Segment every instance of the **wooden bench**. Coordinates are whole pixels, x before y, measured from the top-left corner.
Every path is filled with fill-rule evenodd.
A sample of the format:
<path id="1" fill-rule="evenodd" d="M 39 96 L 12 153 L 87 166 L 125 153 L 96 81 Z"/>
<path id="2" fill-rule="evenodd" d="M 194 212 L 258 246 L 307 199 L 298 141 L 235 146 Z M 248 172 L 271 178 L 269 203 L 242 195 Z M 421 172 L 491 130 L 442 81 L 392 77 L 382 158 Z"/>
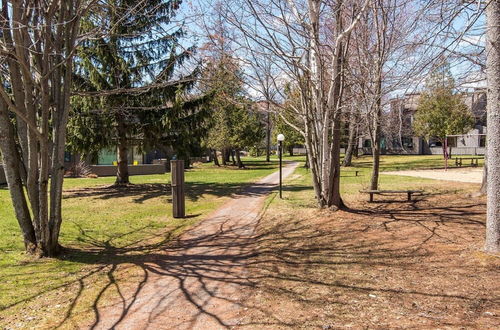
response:
<path id="1" fill-rule="evenodd" d="M 407 201 L 411 201 L 411 198 L 412 194 L 418 193 L 419 194 L 423 193 L 423 190 L 361 190 L 360 193 L 365 193 L 370 194 L 370 202 L 373 202 L 373 195 L 378 194 L 407 194 Z"/>
<path id="2" fill-rule="evenodd" d="M 476 167 L 478 166 L 478 160 L 484 158 L 476 157 L 456 157 L 455 160 L 455 165 L 461 167 L 463 164 L 463 160 L 470 160 L 471 162 L 471 166 Z"/>
<path id="3" fill-rule="evenodd" d="M 353 170 L 355 171 L 341 172 L 342 175 L 342 173 L 347 174 L 353 173 L 356 175 L 352 176 L 342 176 L 345 177 L 358 177 L 358 176 L 361 171 L 359 170 Z"/>

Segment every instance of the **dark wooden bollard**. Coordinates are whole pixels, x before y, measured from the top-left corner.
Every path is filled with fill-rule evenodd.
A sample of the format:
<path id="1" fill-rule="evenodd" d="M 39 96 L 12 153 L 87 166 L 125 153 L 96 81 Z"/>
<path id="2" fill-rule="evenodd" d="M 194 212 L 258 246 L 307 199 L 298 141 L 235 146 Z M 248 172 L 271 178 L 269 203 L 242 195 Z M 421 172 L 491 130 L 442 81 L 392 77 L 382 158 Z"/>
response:
<path id="1" fill-rule="evenodd" d="M 172 191 L 173 213 L 173 218 L 181 218 L 185 217 L 185 207 L 184 172 L 184 160 L 171 160 L 171 185 Z"/>

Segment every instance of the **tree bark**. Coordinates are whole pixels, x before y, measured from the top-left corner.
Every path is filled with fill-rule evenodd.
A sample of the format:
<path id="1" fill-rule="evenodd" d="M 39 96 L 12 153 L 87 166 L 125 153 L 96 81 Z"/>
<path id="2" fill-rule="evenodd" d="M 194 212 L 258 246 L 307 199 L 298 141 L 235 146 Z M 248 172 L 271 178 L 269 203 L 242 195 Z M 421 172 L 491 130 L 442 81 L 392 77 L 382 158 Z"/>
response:
<path id="1" fill-rule="evenodd" d="M 351 112 L 349 116 L 349 129 L 348 144 L 343 162 L 343 167 L 348 167 L 352 166 L 352 158 L 354 151 L 354 147 L 356 135 L 356 129 L 357 123 L 355 123 L 355 116 L 353 112 Z"/>
<path id="2" fill-rule="evenodd" d="M 288 148 L 289 154 L 289 156 L 294 156 L 293 150 L 293 146 L 289 146 Z"/>
<path id="3" fill-rule="evenodd" d="M 374 143 L 372 147 L 372 172 L 370 184 L 370 189 L 373 190 L 377 190 L 378 188 L 379 175 L 380 165 L 380 139 L 377 139 Z"/>
<path id="4" fill-rule="evenodd" d="M 235 149 L 236 158 L 237 162 L 238 168 L 245 168 L 245 167 L 241 159 L 240 152 L 240 150 L 239 149 Z"/>
<path id="5" fill-rule="evenodd" d="M 223 166 L 227 166 L 227 152 L 228 152 L 226 148 L 223 148 L 221 152 L 222 153 L 221 156 L 222 156 L 221 158 L 222 164 Z"/>
<path id="6" fill-rule="evenodd" d="M 377 97 L 376 105 L 376 109 L 373 120 L 372 145 L 372 173 L 370 185 L 370 190 L 378 190 L 379 172 L 380 168 L 381 140 L 381 127 L 380 123 L 381 113 L 381 93 Z M 378 89 L 380 92 L 381 83 L 380 79 L 377 84 L 378 84 Z"/>
<path id="7" fill-rule="evenodd" d="M 384 8 L 383 1 L 379 0 L 373 8 L 373 13 L 376 32 L 376 49 L 375 72 L 375 90 L 374 94 L 375 100 L 375 109 L 372 121 L 372 132 L 371 136 L 372 144 L 372 158 L 373 156 L 372 172 L 370 188 L 372 190 L 378 190 L 379 184 L 380 157 L 381 151 L 381 128 L 382 106 L 382 98 L 383 92 L 382 87 L 383 73 L 383 69 L 385 62 L 385 58 L 387 31 L 387 14 Z"/>
<path id="8" fill-rule="evenodd" d="M 6 178 L 15 212 L 23 237 L 25 248 L 28 252 L 33 253 L 37 247 L 37 243 L 34 229 L 26 198 L 24 193 L 23 184 L 19 170 L 19 165 L 21 161 L 18 156 L 16 149 L 14 133 L 12 127 L 9 123 L 10 119 L 7 113 L 7 106 L 0 97 L 0 149 L 2 156 Z"/>
<path id="9" fill-rule="evenodd" d="M 488 175 L 487 156 L 487 152 L 485 155 L 485 162 L 483 167 L 483 171 L 482 182 L 481 187 L 479 192 L 484 195 L 487 193 L 487 181 Z"/>
<path id="10" fill-rule="evenodd" d="M 214 165 L 220 167 L 219 161 L 218 158 L 216 149 L 212 149 L 211 152 L 213 153 L 213 157 Z"/>
<path id="11" fill-rule="evenodd" d="M 488 174 L 487 197 L 487 211 L 486 230 L 485 251 L 489 253 L 500 253 L 500 1 L 491 1 L 487 7 L 486 11 L 487 23 L 487 40 L 486 44 L 487 64 L 487 80 L 488 84 L 487 99 L 487 162 Z"/>
<path id="12" fill-rule="evenodd" d="M 321 193 L 318 199 L 320 207 L 325 207 L 333 210 L 337 210 L 345 207 L 340 194 L 340 162 L 341 118 L 341 111 L 343 99 L 343 93 L 345 84 L 343 71 L 345 62 L 344 41 L 338 43 L 333 65 L 331 85 L 327 97 L 328 101 L 325 105 L 323 127 L 320 146 L 321 154 Z M 342 1 L 338 1 L 336 5 L 336 25 L 337 31 L 343 31 Z M 320 95 L 318 101 L 324 98 L 322 91 L 318 91 Z"/>
<path id="13" fill-rule="evenodd" d="M 443 159 L 450 159 L 450 156 L 448 152 L 448 146 L 446 142 L 445 144 L 445 140 L 447 143 L 447 139 L 445 138 L 440 140 L 442 145 L 443 155 Z"/>
<path id="14" fill-rule="evenodd" d="M 235 150 L 233 149 L 231 149 L 230 152 L 232 164 L 234 166 L 236 165 L 235 154 Z"/>
<path id="15" fill-rule="evenodd" d="M 271 125 L 269 109 L 269 102 L 267 102 L 267 106 L 266 123 L 266 162 L 270 162 L 271 146 Z"/>

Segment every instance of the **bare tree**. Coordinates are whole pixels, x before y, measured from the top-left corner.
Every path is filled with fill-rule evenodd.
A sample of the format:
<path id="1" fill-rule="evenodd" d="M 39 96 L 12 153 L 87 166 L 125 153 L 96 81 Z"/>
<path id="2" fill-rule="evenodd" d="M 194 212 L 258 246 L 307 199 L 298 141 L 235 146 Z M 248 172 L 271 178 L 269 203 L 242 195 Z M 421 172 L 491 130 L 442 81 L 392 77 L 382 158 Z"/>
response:
<path id="1" fill-rule="evenodd" d="M 350 0 L 291 0 L 259 1 L 241 0 L 227 4 L 227 19 L 240 33 L 239 44 L 247 54 L 257 50 L 271 57 L 274 63 L 281 73 L 275 77 L 274 83 L 278 86 L 284 80 L 288 80 L 300 93 L 300 106 L 292 109 L 303 124 L 303 130 L 292 123 L 287 123 L 299 131 L 304 137 L 308 153 L 308 159 L 313 179 L 313 185 L 319 207 L 342 207 L 343 203 L 340 194 L 340 121 L 343 104 L 345 62 L 344 62 L 349 36 L 361 19 L 361 15 L 371 0 L 360 1 Z M 275 108 L 279 109 L 283 104 L 275 103 Z"/>
<path id="2" fill-rule="evenodd" d="M 245 61 L 250 70 L 245 79 L 249 89 L 258 94 L 258 98 L 263 100 L 263 106 L 260 107 L 265 117 L 266 135 L 265 139 L 266 145 L 266 161 L 269 162 L 271 153 L 271 137 L 272 123 L 271 119 L 272 110 L 271 105 L 277 103 L 277 99 L 278 93 L 274 79 L 275 76 L 278 72 L 273 64 L 272 57 L 265 54 L 265 52 L 250 52 L 250 58 Z"/>
<path id="3" fill-rule="evenodd" d="M 359 129 L 359 124 L 358 120 L 359 116 L 359 106 L 354 99 L 351 99 L 347 112 L 347 121 L 348 129 L 347 146 L 344 159 L 341 166 L 347 167 L 352 166 L 352 158 L 355 152 L 357 141 Z"/>
<path id="4" fill-rule="evenodd" d="M 490 1 L 486 9 L 487 21 L 487 78 L 488 82 L 487 109 L 487 120 L 488 124 L 487 137 L 487 159 L 488 165 L 487 206 L 487 216 L 485 250 L 494 254 L 500 252 L 500 1 Z"/>
<path id="5" fill-rule="evenodd" d="M 421 69 L 421 65 L 406 63 L 406 59 L 415 53 L 416 48 L 411 37 L 417 28 L 415 22 L 418 18 L 419 10 L 412 10 L 410 1 L 382 0 L 374 0 L 369 10 L 364 13 L 362 22 L 357 28 L 351 42 L 352 48 L 350 55 L 350 76 L 354 83 L 354 89 L 358 91 L 353 97 L 353 101 L 359 105 L 366 123 L 366 129 L 371 141 L 371 147 L 373 162 L 370 189 L 377 190 L 378 188 L 382 133 L 382 124 L 384 109 L 389 106 L 389 100 L 392 93 L 408 84 L 408 79 Z"/>
<path id="6" fill-rule="evenodd" d="M 1 35 L 0 49 L 2 53 L 0 79 L 0 144 L 6 175 L 15 212 L 23 235 L 26 251 L 44 256 L 52 256 L 58 253 L 59 247 L 58 239 L 62 220 L 61 209 L 66 129 L 70 105 L 70 92 L 72 77 L 72 63 L 79 31 L 80 19 L 93 2 L 84 0 L 66 1 L 55 0 L 47 1 L 33 1 L 13 0 L 2 2 L 0 22 Z"/>

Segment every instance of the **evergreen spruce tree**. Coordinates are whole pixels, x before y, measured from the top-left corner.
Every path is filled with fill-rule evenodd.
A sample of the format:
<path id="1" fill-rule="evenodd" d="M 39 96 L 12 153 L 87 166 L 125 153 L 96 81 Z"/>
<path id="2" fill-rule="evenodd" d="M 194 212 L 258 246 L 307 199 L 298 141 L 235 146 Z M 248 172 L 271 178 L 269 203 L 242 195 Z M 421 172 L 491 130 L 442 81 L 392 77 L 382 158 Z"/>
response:
<path id="1" fill-rule="evenodd" d="M 128 165 L 131 147 L 135 145 L 143 149 L 164 147 L 170 145 L 175 147 L 179 157 L 188 155 L 191 147 L 199 144 L 198 137 L 202 135 L 203 111 L 198 110 L 204 101 L 202 97 L 187 102 L 184 97 L 193 85 L 198 72 L 197 68 L 183 75 L 179 75 L 178 67 L 191 57 L 194 47 L 181 50 L 180 42 L 184 35 L 182 27 L 176 28 L 171 23 L 182 1 L 176 0 L 151 0 L 143 2 L 139 7 L 135 0 L 107 0 L 100 10 L 92 13 L 84 20 L 83 27 L 89 31 L 97 28 L 104 29 L 104 37 L 88 40 L 79 49 L 75 82 L 78 96 L 73 98 L 74 113 L 69 122 L 69 143 L 74 151 L 89 155 L 96 155 L 103 149 L 117 149 L 118 166 L 116 184 L 129 184 Z M 163 32 L 174 29 L 170 33 Z"/>

